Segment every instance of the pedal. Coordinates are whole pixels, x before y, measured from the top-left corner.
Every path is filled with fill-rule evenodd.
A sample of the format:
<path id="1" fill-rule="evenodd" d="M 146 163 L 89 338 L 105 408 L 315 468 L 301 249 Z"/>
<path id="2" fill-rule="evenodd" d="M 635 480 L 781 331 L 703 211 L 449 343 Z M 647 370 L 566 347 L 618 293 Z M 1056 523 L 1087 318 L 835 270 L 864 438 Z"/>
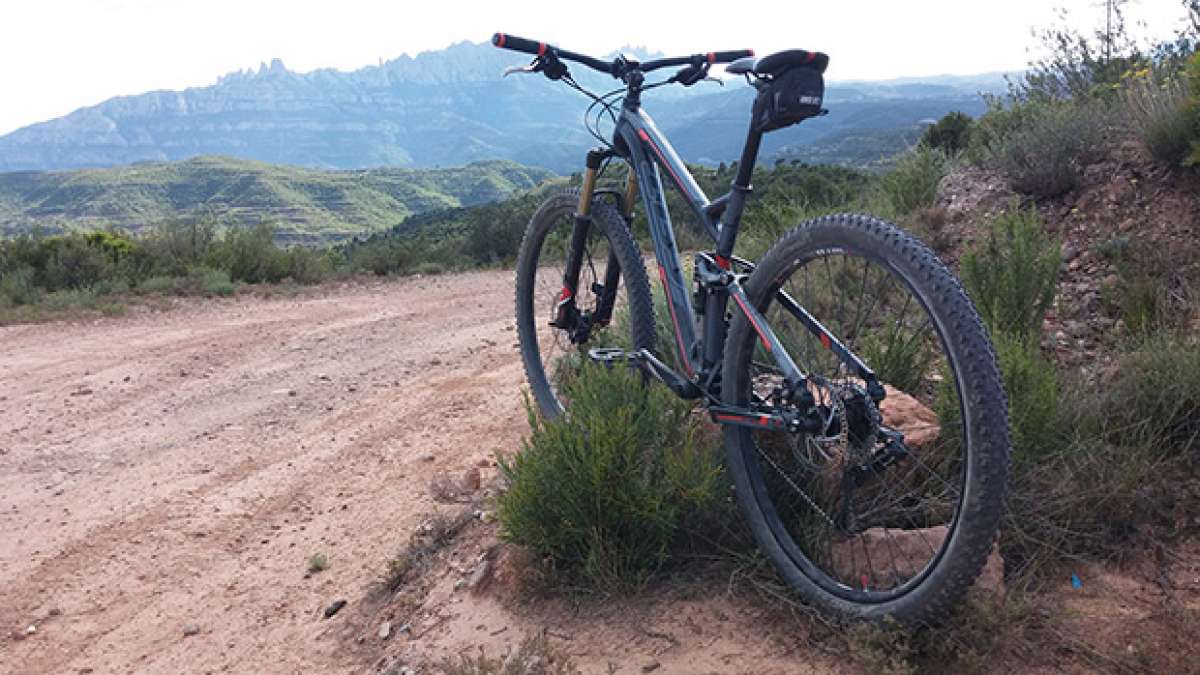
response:
<path id="1" fill-rule="evenodd" d="M 611 368 L 614 363 L 623 363 L 637 360 L 637 355 L 618 348 L 593 348 L 588 351 L 588 358 L 596 363 L 599 363 Z"/>
<path id="2" fill-rule="evenodd" d="M 684 399 L 693 399 L 702 397 L 702 391 L 696 384 L 686 379 L 656 357 L 648 349 L 642 349 L 636 352 L 628 352 L 619 348 L 594 348 L 589 350 L 588 356 L 593 362 L 600 363 L 609 369 L 616 363 L 629 363 L 666 385 Z"/>

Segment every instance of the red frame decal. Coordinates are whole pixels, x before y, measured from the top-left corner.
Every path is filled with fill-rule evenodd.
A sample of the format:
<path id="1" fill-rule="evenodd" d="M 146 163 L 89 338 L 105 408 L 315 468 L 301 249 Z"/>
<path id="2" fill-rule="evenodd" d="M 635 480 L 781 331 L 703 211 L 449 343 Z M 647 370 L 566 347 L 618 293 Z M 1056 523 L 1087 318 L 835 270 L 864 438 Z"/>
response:
<path id="1" fill-rule="evenodd" d="M 659 274 L 667 299 L 667 303 L 669 311 L 674 327 L 674 331 L 679 351 L 685 367 L 689 375 L 693 374 L 688 355 L 684 345 L 670 290 L 670 286 L 667 280 L 665 269 L 659 265 Z"/>
<path id="2" fill-rule="evenodd" d="M 742 310 L 745 315 L 750 321 L 758 336 L 764 348 L 769 352 L 773 351 L 770 343 L 766 337 L 764 332 L 741 298 L 737 293 L 732 296 Z"/>
<path id="3" fill-rule="evenodd" d="M 731 423 L 746 422 L 765 428 L 770 426 L 770 417 L 765 415 L 752 416 L 747 416 L 724 414 L 714 415 L 718 421 L 731 422 Z"/>
<path id="4" fill-rule="evenodd" d="M 638 129 L 638 134 L 641 139 L 648 144 L 658 157 L 661 163 L 667 170 L 673 180 L 684 195 L 690 194 L 682 180 L 675 172 L 661 150 L 644 129 Z"/>

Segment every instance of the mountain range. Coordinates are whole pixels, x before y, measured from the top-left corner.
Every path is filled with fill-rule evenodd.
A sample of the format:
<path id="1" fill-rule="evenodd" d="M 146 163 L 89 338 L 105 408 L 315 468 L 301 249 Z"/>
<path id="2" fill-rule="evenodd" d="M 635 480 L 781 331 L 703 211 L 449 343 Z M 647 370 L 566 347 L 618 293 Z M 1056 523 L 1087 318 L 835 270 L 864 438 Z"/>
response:
<path id="1" fill-rule="evenodd" d="M 0 136 L 0 171 L 61 170 L 183 160 L 202 155 L 221 155 L 273 163 L 327 169 L 356 169 L 370 167 L 444 167 L 502 158 L 563 173 L 580 169 L 583 153 L 595 144 L 581 123 L 588 99 L 540 76 L 499 77 L 504 68 L 526 62 L 524 55 L 466 41 L 445 49 L 408 56 L 349 72 L 326 69 L 298 74 L 277 60 L 256 70 L 230 73 L 211 86 L 120 97 Z M 947 77 L 885 82 L 830 82 L 825 103 L 831 114 L 767 136 L 763 149 L 765 160 L 777 155 L 863 165 L 882 159 L 920 131 L 921 124 L 955 109 L 978 115 L 985 106 L 978 92 L 1000 90 L 1004 85 L 1001 73 L 968 78 Z M 754 92 L 740 80 L 729 80 L 723 87 L 707 82 L 688 89 L 668 86 L 646 93 L 644 104 L 687 161 L 716 164 L 738 158 Z M 583 86 L 601 92 L 616 88 L 612 79 L 576 65 L 571 70 Z"/>

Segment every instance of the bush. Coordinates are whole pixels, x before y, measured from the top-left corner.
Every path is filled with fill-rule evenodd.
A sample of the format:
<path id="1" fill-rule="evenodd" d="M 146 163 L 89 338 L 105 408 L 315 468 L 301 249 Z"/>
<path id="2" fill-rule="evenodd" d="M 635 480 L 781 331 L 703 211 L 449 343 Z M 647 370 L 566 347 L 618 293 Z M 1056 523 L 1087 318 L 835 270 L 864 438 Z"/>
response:
<path id="1" fill-rule="evenodd" d="M 1184 163 L 1190 166 L 1200 166 L 1200 51 L 1196 51 L 1188 61 L 1185 72 L 1187 88 L 1190 92 L 1184 107 L 1185 114 L 1189 121 L 1191 149 Z"/>
<path id="2" fill-rule="evenodd" d="M 1188 154 L 1193 133 L 1191 115 L 1186 106 L 1186 89 L 1178 78 L 1159 79 L 1151 70 L 1147 69 L 1130 77 L 1121 91 L 1120 99 L 1122 111 L 1130 126 L 1137 134 L 1148 151 L 1154 159 L 1170 167 L 1179 167 Z"/>
<path id="3" fill-rule="evenodd" d="M 996 216 L 989 225 L 987 234 L 979 246 L 965 254 L 961 261 L 961 276 L 968 293 L 993 332 L 1004 332 L 1034 341 L 1040 334 L 1043 319 L 1054 297 L 1058 274 L 1061 266 L 1061 251 L 1059 245 L 1044 234 L 1039 216 L 1034 208 L 1022 209 L 1015 203 L 1008 210 Z"/>
<path id="4" fill-rule="evenodd" d="M 598 587 L 637 588 L 668 559 L 669 548 L 687 517 L 719 504 L 724 493 L 723 474 L 713 449 L 702 442 L 698 425 L 690 416 L 690 406 L 661 387 L 646 387 L 641 377 L 627 369 L 588 365 L 566 388 L 571 403 L 570 414 L 552 422 L 537 419 L 530 409 L 531 434 L 519 454 L 499 466 L 510 487 L 497 500 L 502 536 L 554 561 L 561 570 L 577 572 Z"/>
<path id="5" fill-rule="evenodd" d="M 935 201 L 938 184 L 947 172 L 948 164 L 946 156 L 941 150 L 927 146 L 919 146 L 899 159 L 893 169 L 884 175 L 880 181 L 880 189 L 896 215 L 906 215 L 924 207 L 931 206 Z"/>
<path id="6" fill-rule="evenodd" d="M 214 246 L 217 241 L 216 224 L 211 218 L 202 220 L 164 222 L 156 226 L 140 239 L 142 255 L 136 255 L 135 271 L 143 276 L 166 276 L 173 277 L 184 276 L 193 268 L 201 264 L 212 255 Z"/>
<path id="7" fill-rule="evenodd" d="M 176 284 L 173 277 L 162 275 L 157 275 L 144 280 L 138 285 L 137 290 L 144 293 L 165 293 L 174 290 Z"/>
<path id="8" fill-rule="evenodd" d="M 993 100 L 990 111 L 980 119 L 977 132 L 972 135 L 970 155 L 975 162 L 991 164 L 1006 173 L 1014 190 L 1037 197 L 1054 197 L 1078 186 L 1081 168 L 1097 160 L 1097 148 L 1101 147 L 1107 120 L 1106 110 L 1098 104 L 1044 103 L 1036 102 L 1016 103 L 1007 108 Z"/>
<path id="9" fill-rule="evenodd" d="M 1118 362 L 1116 374 L 1105 387 L 1102 409 L 1108 440 L 1126 445 L 1158 444 L 1171 454 L 1195 453 L 1200 447 L 1200 346 L 1186 341 L 1169 333 L 1159 332 L 1146 337 L 1136 350 L 1126 355 Z"/>
<path id="10" fill-rule="evenodd" d="M 974 121 L 969 115 L 958 111 L 954 111 L 947 114 L 935 123 L 927 128 L 921 137 L 920 144 L 943 152 L 948 155 L 953 156 L 966 149 L 969 141 L 969 137 Z"/>
<path id="11" fill-rule="evenodd" d="M 41 295 L 34 282 L 35 272 L 31 267 L 24 266 L 0 272 L 0 302 L 5 302 L 11 306 L 31 305 L 36 303 Z"/>
<path id="12" fill-rule="evenodd" d="M 328 253 L 301 246 L 293 246 L 286 251 L 286 276 L 301 284 L 311 285 L 320 283 L 328 279 L 333 273 L 333 263 Z"/>
<path id="13" fill-rule="evenodd" d="M 274 245 L 273 230 L 269 225 L 261 224 L 251 229 L 235 230 L 226 233 L 224 239 L 215 244 L 206 259 L 211 267 L 226 270 L 232 279 L 249 283 L 275 283 L 287 276 L 287 254 Z"/>
<path id="14" fill-rule="evenodd" d="M 202 268 L 195 275 L 201 293 L 208 296 L 230 296 L 234 294 L 235 288 L 228 273 L 222 270 L 217 270 Z"/>

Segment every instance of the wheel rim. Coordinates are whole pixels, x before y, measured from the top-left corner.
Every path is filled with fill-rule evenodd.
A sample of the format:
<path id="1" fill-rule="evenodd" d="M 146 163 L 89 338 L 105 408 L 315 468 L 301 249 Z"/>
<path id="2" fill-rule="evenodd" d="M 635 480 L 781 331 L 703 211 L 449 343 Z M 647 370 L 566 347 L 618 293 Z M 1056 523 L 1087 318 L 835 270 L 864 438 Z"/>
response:
<path id="1" fill-rule="evenodd" d="M 796 260 L 774 287 L 787 292 L 876 371 L 889 394 L 874 410 L 860 380 L 851 376 L 830 350 L 775 299 L 774 288 L 763 310 L 768 322 L 803 371 L 811 375 L 810 389 L 835 433 L 799 434 L 746 430 L 745 463 L 755 497 L 778 544 L 804 574 L 829 593 L 856 603 L 882 603 L 909 593 L 933 571 L 954 534 L 966 489 L 967 445 L 961 420 L 965 419 L 958 375 L 942 327 L 904 274 L 875 256 L 843 248 L 822 250 Z M 752 337 L 743 357 L 750 359 L 744 400 L 751 401 L 751 392 L 766 400 L 783 379 Z M 848 481 L 846 468 L 873 466 L 891 428 L 900 428 L 913 452 L 891 467 L 869 473 L 870 480 L 860 487 Z"/>

